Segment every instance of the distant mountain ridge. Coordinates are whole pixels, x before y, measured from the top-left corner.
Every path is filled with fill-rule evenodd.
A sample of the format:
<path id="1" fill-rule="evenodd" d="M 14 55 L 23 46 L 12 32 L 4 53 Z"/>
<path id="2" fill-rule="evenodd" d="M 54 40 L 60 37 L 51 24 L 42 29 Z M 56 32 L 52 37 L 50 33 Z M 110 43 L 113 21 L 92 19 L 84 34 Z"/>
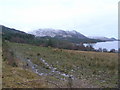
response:
<path id="1" fill-rule="evenodd" d="M 59 29 L 60 30 L 52 29 L 41 29 L 35 30 L 31 32 L 29 32 L 27 33 L 19 30 L 13 29 L 15 28 L 11 28 L 1 25 L 0 26 L 1 30 L 2 28 L 2 33 L 1 33 L 2 35 L 5 40 L 9 40 L 15 42 L 13 41 L 20 43 L 18 42 L 22 43 L 20 42 L 25 43 L 30 43 L 39 45 L 40 43 L 42 44 L 43 42 L 47 42 L 47 40 L 51 39 L 57 41 L 62 41 L 76 44 L 83 43 L 94 43 L 106 41 L 111 41 L 109 40 L 113 41 L 117 39 L 114 38 L 108 39 L 104 37 L 104 39 L 98 38 L 91 38 L 87 37 L 84 35 L 74 30 L 70 31 L 61 30 Z"/>
<path id="2" fill-rule="evenodd" d="M 88 36 L 88 38 L 95 39 L 97 39 L 105 41 L 115 41 L 118 40 L 114 38 L 110 38 L 99 36 Z"/>
<path id="3" fill-rule="evenodd" d="M 74 30 L 70 31 L 61 30 L 49 29 L 37 29 L 39 30 L 35 30 L 31 32 L 28 33 L 35 35 L 36 36 L 42 37 L 46 36 L 55 37 L 59 37 L 57 36 L 61 37 L 65 37 L 63 38 L 71 37 L 69 38 L 74 37 L 81 39 L 87 39 L 87 37 L 80 33 Z"/>

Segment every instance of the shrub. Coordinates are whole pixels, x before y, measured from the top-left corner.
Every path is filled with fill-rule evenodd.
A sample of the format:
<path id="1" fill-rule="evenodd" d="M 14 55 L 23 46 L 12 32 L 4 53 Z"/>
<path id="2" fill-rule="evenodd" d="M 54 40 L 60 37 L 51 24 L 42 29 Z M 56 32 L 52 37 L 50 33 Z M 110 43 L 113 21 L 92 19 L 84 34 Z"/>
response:
<path id="1" fill-rule="evenodd" d="M 12 66 L 14 67 L 18 67 L 18 66 L 15 61 L 14 63 L 13 61 Z"/>
<path id="2" fill-rule="evenodd" d="M 103 52 L 107 52 L 107 49 L 105 48 L 104 47 Z"/>
<path id="3" fill-rule="evenodd" d="M 115 49 L 112 49 L 109 51 L 115 53 Z"/>

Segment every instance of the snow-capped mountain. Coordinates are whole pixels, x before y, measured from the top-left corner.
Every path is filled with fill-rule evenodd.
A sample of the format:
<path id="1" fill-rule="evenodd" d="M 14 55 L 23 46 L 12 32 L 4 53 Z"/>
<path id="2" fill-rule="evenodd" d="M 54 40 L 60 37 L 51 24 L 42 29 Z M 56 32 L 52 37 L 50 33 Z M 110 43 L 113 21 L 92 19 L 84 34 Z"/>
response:
<path id="1" fill-rule="evenodd" d="M 55 37 L 59 37 L 57 36 L 62 37 L 76 37 L 82 39 L 87 38 L 87 37 L 80 33 L 74 30 L 70 31 L 59 30 L 51 29 L 37 29 L 39 30 L 35 30 L 31 32 L 28 33 L 35 35 L 36 36 L 42 37 L 46 36 Z"/>

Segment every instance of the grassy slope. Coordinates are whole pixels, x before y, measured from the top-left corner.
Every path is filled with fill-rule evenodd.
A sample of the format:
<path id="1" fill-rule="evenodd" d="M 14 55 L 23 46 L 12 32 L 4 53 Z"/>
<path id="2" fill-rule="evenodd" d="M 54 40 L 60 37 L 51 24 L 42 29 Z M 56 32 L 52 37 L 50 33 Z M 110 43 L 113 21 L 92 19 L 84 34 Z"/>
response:
<path id="1" fill-rule="evenodd" d="M 44 82 L 42 78 L 37 75 L 33 73 L 28 70 L 23 70 L 25 69 L 17 67 L 13 67 L 4 63 L 3 64 L 3 82 L 2 82 L 3 84 L 3 88 L 32 88 L 36 87 L 39 88 L 43 88 L 47 87 L 45 82 Z M 37 82 L 35 81 L 38 80 Z"/>
<path id="2" fill-rule="evenodd" d="M 88 52 L 80 51 L 68 50 L 56 49 L 48 47 L 49 48 L 43 47 L 39 47 L 25 44 L 9 43 L 10 49 L 14 52 L 14 56 L 23 61 L 27 58 L 29 58 L 36 64 L 41 65 L 40 61 L 37 59 L 42 57 L 44 59 L 50 64 L 57 68 L 59 71 L 71 74 L 72 74 L 79 79 L 78 80 L 72 82 L 75 83 L 77 83 L 77 85 L 72 85 L 75 87 L 79 87 L 77 86 L 84 87 L 90 87 L 91 85 L 94 87 L 117 87 L 117 81 L 118 75 L 117 66 L 118 55 L 114 53 L 110 53 L 94 52 Z M 11 86 L 11 82 L 16 81 L 20 81 L 22 82 L 27 79 L 29 75 L 26 75 L 30 72 L 24 73 L 27 72 L 23 70 L 15 67 L 15 68 L 10 67 L 6 68 L 8 66 L 4 67 L 3 68 L 3 74 L 6 76 L 3 79 L 3 86 L 6 87 L 14 86 L 15 82 L 14 84 L 13 82 Z M 36 75 L 33 75 L 31 72 L 30 79 L 32 78 L 40 78 Z M 81 84 L 80 81 L 85 81 L 86 85 L 81 86 L 78 84 Z M 12 70 L 17 72 L 18 74 L 15 74 L 15 77 L 13 77 L 13 73 L 9 72 L 12 71 Z M 24 87 L 20 85 L 20 86 L 17 85 L 16 87 Z M 21 76 L 19 80 L 19 77 L 19 73 Z M 38 56 L 36 55 L 41 54 Z M 9 73 L 9 74 L 7 73 L 8 71 Z M 24 78 L 21 77 L 25 76 L 24 77 Z M 5 78 L 9 78 L 10 79 L 8 79 Z M 6 81 L 7 79 L 8 81 Z M 32 85 L 31 87 L 33 87 Z M 74 71 L 71 71 L 72 70 Z"/>

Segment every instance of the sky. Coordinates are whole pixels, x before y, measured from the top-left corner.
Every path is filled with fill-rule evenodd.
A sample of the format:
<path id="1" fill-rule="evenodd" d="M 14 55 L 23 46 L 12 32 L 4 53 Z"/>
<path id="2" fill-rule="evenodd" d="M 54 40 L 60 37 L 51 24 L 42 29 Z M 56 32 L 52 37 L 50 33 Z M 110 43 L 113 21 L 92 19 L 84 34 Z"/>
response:
<path id="1" fill-rule="evenodd" d="M 59 29 L 68 30 L 75 30 L 85 35 L 86 36 L 98 36 L 113 37 L 118 38 L 118 1 L 120 0 L 0 0 L 0 12 L 1 10 L 0 17 L 0 24 L 8 27 L 17 29 L 22 31 L 29 32 L 36 29 L 45 28 Z"/>

